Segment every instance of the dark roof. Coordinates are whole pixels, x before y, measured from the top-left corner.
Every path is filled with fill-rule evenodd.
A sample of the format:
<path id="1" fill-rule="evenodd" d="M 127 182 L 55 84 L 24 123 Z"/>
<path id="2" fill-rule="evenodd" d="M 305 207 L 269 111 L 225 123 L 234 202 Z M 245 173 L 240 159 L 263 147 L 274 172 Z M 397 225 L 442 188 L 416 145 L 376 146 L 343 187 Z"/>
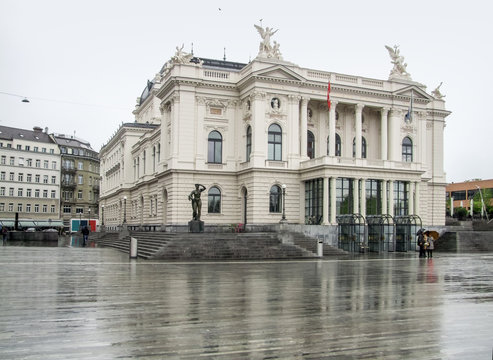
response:
<path id="1" fill-rule="evenodd" d="M 190 62 L 198 63 L 199 61 L 203 61 L 203 66 L 207 67 L 211 67 L 219 69 L 240 71 L 243 68 L 248 64 L 227 61 L 221 60 L 193 57 Z"/>
<path id="2" fill-rule="evenodd" d="M 90 143 L 81 139 L 76 138 L 72 136 L 61 134 L 56 134 L 54 135 L 55 141 L 56 143 L 61 146 L 79 147 L 94 151 L 91 147 Z"/>
<path id="3" fill-rule="evenodd" d="M 143 128 L 155 128 L 159 126 L 160 125 L 155 124 L 145 123 L 140 123 L 134 122 L 132 123 L 124 123 L 123 126 L 126 127 Z"/>
<path id="4" fill-rule="evenodd" d="M 28 130 L 4 126 L 0 126 L 0 139 L 9 140 L 19 139 L 31 141 L 35 141 L 45 143 L 54 143 L 53 139 L 46 133 L 42 131 L 42 129 L 38 127 L 33 128 L 36 130 Z"/>
<path id="5" fill-rule="evenodd" d="M 154 84 L 153 82 L 148 80 L 147 83 L 147 84 L 142 93 L 140 97 L 139 105 L 141 105 L 149 96 L 152 88 Z"/>

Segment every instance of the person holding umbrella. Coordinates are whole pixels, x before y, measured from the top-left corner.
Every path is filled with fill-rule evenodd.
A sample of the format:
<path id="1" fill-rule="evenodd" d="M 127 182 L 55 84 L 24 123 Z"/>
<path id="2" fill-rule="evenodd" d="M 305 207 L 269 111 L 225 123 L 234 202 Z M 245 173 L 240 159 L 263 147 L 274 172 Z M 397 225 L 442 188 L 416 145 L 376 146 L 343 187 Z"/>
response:
<path id="1" fill-rule="evenodd" d="M 428 243 L 428 245 L 426 247 L 426 254 L 428 258 L 432 258 L 433 256 L 434 244 L 434 240 L 435 240 L 433 235 L 430 231 L 426 231 L 428 232 L 425 232 L 426 238 L 426 243 Z"/>
<path id="2" fill-rule="evenodd" d="M 419 247 L 419 257 L 426 257 L 425 248 L 425 242 L 423 229 L 419 229 L 417 233 L 418 237 L 418 241 L 417 243 Z"/>

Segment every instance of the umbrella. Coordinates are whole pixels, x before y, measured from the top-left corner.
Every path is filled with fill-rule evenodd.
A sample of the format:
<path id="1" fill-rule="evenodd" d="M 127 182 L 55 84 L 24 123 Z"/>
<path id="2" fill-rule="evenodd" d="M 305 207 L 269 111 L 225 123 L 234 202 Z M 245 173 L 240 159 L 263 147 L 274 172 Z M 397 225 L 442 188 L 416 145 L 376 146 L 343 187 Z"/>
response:
<path id="1" fill-rule="evenodd" d="M 424 232 L 424 230 L 425 229 L 421 228 L 417 231 L 416 235 L 418 235 L 418 236 Z"/>
<path id="2" fill-rule="evenodd" d="M 424 232 L 427 236 L 431 236 L 434 240 L 437 240 L 439 237 L 440 236 L 438 232 L 433 230 L 427 230 Z"/>

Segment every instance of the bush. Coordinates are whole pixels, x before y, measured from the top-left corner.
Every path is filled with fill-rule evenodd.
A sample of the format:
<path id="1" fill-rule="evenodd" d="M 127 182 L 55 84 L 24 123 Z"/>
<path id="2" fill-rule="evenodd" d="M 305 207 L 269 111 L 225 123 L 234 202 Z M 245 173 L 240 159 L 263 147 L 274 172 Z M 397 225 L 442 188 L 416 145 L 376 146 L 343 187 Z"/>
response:
<path id="1" fill-rule="evenodd" d="M 462 207 L 458 207 L 460 208 L 456 208 L 455 211 L 454 211 L 458 219 L 461 220 L 465 219 L 467 217 L 468 213 L 467 209 Z"/>

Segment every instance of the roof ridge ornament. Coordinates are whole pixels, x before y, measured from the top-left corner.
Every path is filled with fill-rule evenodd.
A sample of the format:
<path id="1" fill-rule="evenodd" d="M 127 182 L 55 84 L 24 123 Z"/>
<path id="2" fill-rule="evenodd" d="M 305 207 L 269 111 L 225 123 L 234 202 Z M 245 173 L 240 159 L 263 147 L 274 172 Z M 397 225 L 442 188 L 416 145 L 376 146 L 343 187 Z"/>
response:
<path id="1" fill-rule="evenodd" d="M 282 60 L 282 56 L 280 50 L 280 44 L 274 40 L 272 46 L 271 41 L 271 37 L 278 31 L 268 27 L 263 28 L 262 25 L 258 25 L 254 24 L 255 29 L 256 28 L 262 39 L 259 45 L 259 50 L 258 57 L 271 58 Z"/>
<path id="2" fill-rule="evenodd" d="M 389 75 L 389 80 L 393 80 L 397 79 L 404 80 L 412 80 L 410 75 L 407 71 L 407 63 L 404 62 L 404 57 L 400 55 L 399 45 L 394 45 L 393 48 L 389 46 L 385 45 L 386 50 L 387 49 L 392 60 L 391 62 L 394 66 Z"/>

